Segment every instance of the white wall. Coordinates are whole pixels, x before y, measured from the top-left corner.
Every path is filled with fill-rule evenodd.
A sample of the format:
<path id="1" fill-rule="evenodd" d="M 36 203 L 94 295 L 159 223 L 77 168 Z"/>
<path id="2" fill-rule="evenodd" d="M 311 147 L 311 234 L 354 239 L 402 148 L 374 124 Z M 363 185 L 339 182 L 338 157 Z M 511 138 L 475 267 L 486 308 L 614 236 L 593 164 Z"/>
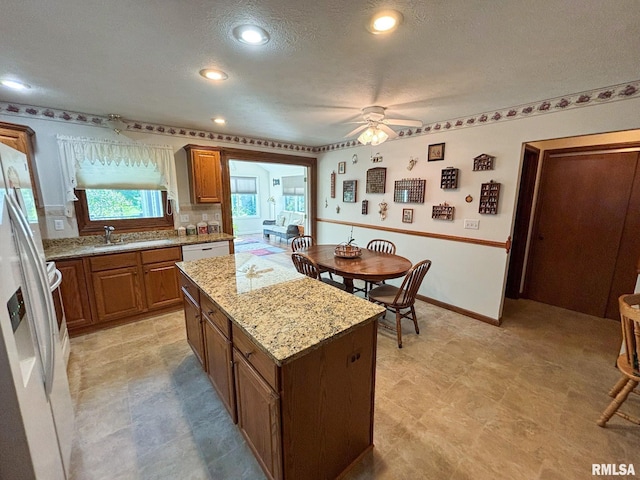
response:
<path id="1" fill-rule="evenodd" d="M 414 263 L 428 257 L 434 263 L 422 286 L 420 294 L 495 320 L 500 319 L 508 262 L 506 250 L 499 248 L 403 234 L 375 231 L 376 226 L 503 242 L 511 235 L 524 144 L 542 140 L 640 128 L 640 98 L 486 125 L 424 135 L 406 139 L 389 141 L 377 147 L 363 146 L 325 153 L 319 157 L 318 218 L 372 225 L 372 229 L 355 228 L 354 236 L 358 245 L 365 245 L 370 239 L 379 237 L 388 238 L 396 243 L 399 253 Z M 393 181 L 404 178 L 422 178 L 427 180 L 424 205 L 393 203 Z M 498 215 L 479 215 L 478 211 L 479 185 L 492 179 L 502 184 Z M 365 194 L 366 170 L 374 167 L 387 167 L 386 194 Z M 349 227 L 320 221 L 317 234 L 319 243 L 338 243 L 347 239 Z M 440 171 L 449 165 L 460 169 L 459 188 L 453 191 L 440 189 Z M 445 202 L 455 206 L 455 220 L 450 222 L 431 219 L 431 206 Z M 496 156 L 495 171 L 472 172 L 473 158 L 482 153 Z M 342 203 L 342 180 L 358 180 L 357 203 Z M 446 143 L 444 161 L 426 162 L 428 144 Z M 339 161 L 347 161 L 346 173 L 337 175 L 335 200 L 330 198 L 330 172 L 337 171 Z M 383 199 L 389 204 L 388 218 L 382 222 L 377 215 L 378 205 Z M 402 207 L 414 209 L 414 224 L 406 224 L 401 221 Z M 480 227 L 478 231 L 463 229 L 464 219 L 480 219 Z M 364 198 L 369 200 L 369 215 L 361 215 L 361 202 Z M 368 158 L 377 152 L 383 156 L 383 163 L 372 163 Z M 420 160 L 410 172 L 406 167 L 412 155 Z M 355 152 L 358 156 L 358 164 L 351 164 L 351 158 Z M 468 204 L 464 199 L 469 194 L 473 196 L 473 202 Z M 340 214 L 336 213 L 336 205 L 340 205 Z M 324 208 L 326 198 L 330 207 Z"/>

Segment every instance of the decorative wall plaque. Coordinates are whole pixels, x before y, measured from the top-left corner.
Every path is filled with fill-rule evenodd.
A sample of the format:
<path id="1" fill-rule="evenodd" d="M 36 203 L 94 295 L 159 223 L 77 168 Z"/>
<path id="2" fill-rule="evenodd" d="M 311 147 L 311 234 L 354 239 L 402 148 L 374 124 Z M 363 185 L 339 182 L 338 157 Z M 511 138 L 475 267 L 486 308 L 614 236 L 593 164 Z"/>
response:
<path id="1" fill-rule="evenodd" d="M 343 181 L 343 202 L 348 203 L 355 203 L 357 200 L 357 180 L 350 180 L 348 181 Z"/>
<path id="2" fill-rule="evenodd" d="M 362 203 L 362 208 L 361 212 L 363 215 L 367 215 L 368 213 L 368 200 L 363 200 Z"/>
<path id="3" fill-rule="evenodd" d="M 404 179 L 395 181 L 394 188 L 394 202 L 401 203 L 424 203 L 424 197 L 426 182 L 424 179 Z"/>
<path id="4" fill-rule="evenodd" d="M 366 177 L 366 193 L 385 193 L 386 175 L 386 168 L 382 167 L 375 167 L 377 168 L 368 169 Z"/>
<path id="5" fill-rule="evenodd" d="M 330 194 L 331 198 L 335 198 L 336 196 L 336 175 L 335 171 L 332 171 L 331 175 L 330 184 Z"/>

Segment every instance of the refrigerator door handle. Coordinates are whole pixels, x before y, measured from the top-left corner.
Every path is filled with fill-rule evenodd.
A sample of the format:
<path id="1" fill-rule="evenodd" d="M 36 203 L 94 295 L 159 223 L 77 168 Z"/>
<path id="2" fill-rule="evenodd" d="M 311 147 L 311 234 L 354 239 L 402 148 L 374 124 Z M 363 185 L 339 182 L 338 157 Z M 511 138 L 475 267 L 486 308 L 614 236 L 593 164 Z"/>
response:
<path id="1" fill-rule="evenodd" d="M 44 343 L 45 353 L 43 361 L 45 390 L 48 396 L 52 393 L 55 359 L 55 330 L 52 325 L 55 320 L 55 313 L 51 296 L 48 284 L 48 277 L 45 270 L 45 267 L 39 256 L 31 235 L 27 220 L 14 199 L 9 195 L 5 193 L 5 200 L 12 223 L 21 243 L 27 247 L 27 259 L 35 269 L 38 279 L 36 283 L 39 295 L 43 304 L 46 308 L 47 319 L 39 323 L 45 326 L 46 330 L 41 341 Z M 39 321 L 34 318 L 34 323 Z"/>

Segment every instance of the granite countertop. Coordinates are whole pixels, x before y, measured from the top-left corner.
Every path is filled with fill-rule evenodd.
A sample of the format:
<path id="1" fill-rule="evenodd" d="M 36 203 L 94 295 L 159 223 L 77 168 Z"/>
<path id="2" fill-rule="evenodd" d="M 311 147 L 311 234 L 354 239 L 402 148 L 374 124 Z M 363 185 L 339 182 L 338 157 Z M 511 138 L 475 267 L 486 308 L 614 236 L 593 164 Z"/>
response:
<path id="1" fill-rule="evenodd" d="M 118 236 L 114 235 L 114 239 L 111 245 L 104 244 L 104 236 L 91 236 L 57 239 L 47 239 L 43 240 L 45 256 L 48 261 L 125 252 L 130 251 L 143 250 L 212 242 L 231 241 L 235 238 L 227 233 L 185 236 L 177 236 L 173 231 L 168 234 L 122 234 Z"/>
<path id="2" fill-rule="evenodd" d="M 384 311 L 382 307 L 326 284 L 298 273 L 295 269 L 286 267 L 262 257 L 246 253 L 176 263 L 179 268 L 240 328 L 246 333 L 280 366 L 287 363 L 337 336 L 345 334 L 357 326 L 374 320 Z"/>

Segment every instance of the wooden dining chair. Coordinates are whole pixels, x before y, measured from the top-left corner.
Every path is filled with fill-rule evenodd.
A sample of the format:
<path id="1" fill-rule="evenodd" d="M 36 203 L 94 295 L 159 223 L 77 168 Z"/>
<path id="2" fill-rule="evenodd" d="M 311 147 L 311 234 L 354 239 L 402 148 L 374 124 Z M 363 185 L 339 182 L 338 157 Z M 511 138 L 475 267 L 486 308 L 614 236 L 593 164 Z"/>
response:
<path id="1" fill-rule="evenodd" d="M 412 320 L 414 324 L 416 334 L 420 334 L 414 305 L 416 296 L 422 282 L 432 263 L 430 260 L 423 260 L 412 267 L 406 275 L 400 287 L 385 284 L 372 289 L 369 293 L 368 297 L 370 301 L 384 306 L 387 310 L 395 313 L 396 317 L 396 321 L 395 330 L 397 334 L 398 347 L 402 349 L 402 338 L 401 319 L 406 318 Z M 380 325 L 386 328 L 392 328 L 381 322 Z"/>
<path id="2" fill-rule="evenodd" d="M 396 247 L 394 243 L 388 240 L 382 239 L 373 239 L 367 244 L 366 248 L 373 251 L 394 254 L 396 253 Z M 365 281 L 365 285 L 363 290 L 359 288 L 356 290 L 364 292 L 365 297 L 367 296 L 369 291 L 376 286 L 384 284 L 384 280 L 379 282 L 373 282 Z"/>
<path id="3" fill-rule="evenodd" d="M 300 235 L 292 239 L 291 247 L 293 252 L 296 252 L 301 249 L 314 245 L 314 240 L 312 236 L 308 235 Z"/>
<path id="4" fill-rule="evenodd" d="M 320 274 L 320 270 L 316 262 L 307 256 L 300 252 L 294 252 L 292 255 L 292 260 L 297 271 L 311 278 L 316 279 L 322 282 L 342 290 L 346 290 L 344 284 L 330 279 L 322 278 Z"/>
<path id="5" fill-rule="evenodd" d="M 291 244 L 292 251 L 296 252 L 300 250 L 314 245 L 315 242 L 312 236 L 308 235 L 299 235 L 301 236 L 294 237 Z M 326 272 L 331 280 L 333 280 L 332 273 L 319 267 L 318 267 L 321 274 Z"/>
<path id="6" fill-rule="evenodd" d="M 608 394 L 614 398 L 602 414 L 597 423 L 601 427 L 605 427 L 610 418 L 615 414 L 633 423 L 640 425 L 640 418 L 618 410 L 631 393 L 638 394 L 635 390 L 640 381 L 640 368 L 639 364 L 640 352 L 640 294 L 631 294 L 619 296 L 619 305 L 623 342 L 623 353 L 617 358 L 617 367 L 623 375 Z"/>

